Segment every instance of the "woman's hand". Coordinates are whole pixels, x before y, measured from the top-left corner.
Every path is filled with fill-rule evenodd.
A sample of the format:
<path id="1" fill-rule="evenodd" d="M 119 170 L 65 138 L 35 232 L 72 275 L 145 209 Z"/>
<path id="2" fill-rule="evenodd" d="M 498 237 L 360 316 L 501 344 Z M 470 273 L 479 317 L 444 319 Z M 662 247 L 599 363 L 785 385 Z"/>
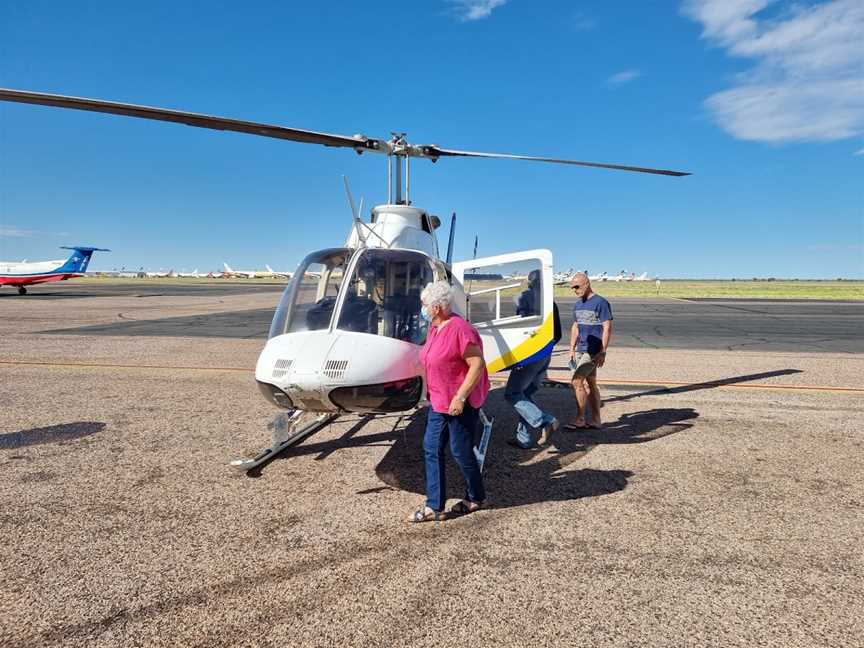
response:
<path id="1" fill-rule="evenodd" d="M 464 409 L 464 401 L 457 395 L 452 399 L 448 409 L 448 414 L 452 416 L 460 416 Z"/>

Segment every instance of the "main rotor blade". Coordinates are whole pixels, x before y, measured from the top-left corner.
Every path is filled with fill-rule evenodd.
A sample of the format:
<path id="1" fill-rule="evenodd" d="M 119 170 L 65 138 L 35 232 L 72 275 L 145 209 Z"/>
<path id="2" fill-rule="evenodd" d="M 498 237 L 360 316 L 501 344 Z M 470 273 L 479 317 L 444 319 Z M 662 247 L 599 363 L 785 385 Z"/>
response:
<path id="1" fill-rule="evenodd" d="M 588 162 L 562 159 L 506 154 L 477 152 L 443 149 L 433 145 L 419 146 L 424 156 L 433 158 L 452 156 L 490 158 L 497 158 L 546 162 L 618 170 L 664 175 L 673 176 L 686 176 L 691 174 L 687 172 L 612 164 Z"/>
<path id="2" fill-rule="evenodd" d="M 114 114 L 153 120 L 173 122 L 203 128 L 232 131 L 300 142 L 318 144 L 334 147 L 345 147 L 360 150 L 376 150 L 380 143 L 361 135 L 352 137 L 284 127 L 260 123 L 165 109 L 92 99 L 0 88 L 0 100 Z"/>

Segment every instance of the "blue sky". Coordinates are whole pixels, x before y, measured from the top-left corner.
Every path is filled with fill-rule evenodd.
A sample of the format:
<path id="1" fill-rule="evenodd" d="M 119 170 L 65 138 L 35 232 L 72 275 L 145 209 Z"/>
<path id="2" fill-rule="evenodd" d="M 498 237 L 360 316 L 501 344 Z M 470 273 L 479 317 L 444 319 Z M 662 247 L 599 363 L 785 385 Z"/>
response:
<path id="1" fill-rule="evenodd" d="M 516 0 L 333 3 L 91 2 L 6 1 L 0 4 L 0 86 L 136 103 L 329 132 L 386 138 L 392 130 L 407 131 L 410 141 L 468 150 L 524 154 L 686 170 L 694 176 L 677 178 L 512 161 L 457 159 L 414 162 L 412 201 L 445 219 L 458 212 L 456 259 L 470 257 L 476 233 L 481 256 L 537 247 L 551 248 L 558 266 L 616 273 L 621 269 L 665 277 L 737 277 L 864 278 L 864 5 L 858 0 L 791 2 L 763 0 L 690 0 L 682 2 L 532 2 Z M 354 194 L 368 205 L 386 200 L 385 157 L 137 119 L 0 102 L 0 259 L 55 259 L 60 245 L 89 244 L 114 250 L 95 257 L 91 268 L 217 269 L 224 260 L 236 268 L 292 269 L 310 250 L 343 244 L 351 221 L 340 176 L 348 175 Z"/>

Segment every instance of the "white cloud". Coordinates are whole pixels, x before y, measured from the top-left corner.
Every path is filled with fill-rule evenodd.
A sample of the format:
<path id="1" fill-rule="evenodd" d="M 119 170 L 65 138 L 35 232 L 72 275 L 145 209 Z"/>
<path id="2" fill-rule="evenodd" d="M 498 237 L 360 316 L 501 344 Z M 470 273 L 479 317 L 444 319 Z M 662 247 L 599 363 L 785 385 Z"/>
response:
<path id="1" fill-rule="evenodd" d="M 740 139 L 769 142 L 800 141 L 830 141 L 854 137 L 864 133 L 864 4 L 859 0 L 832 0 L 810 5 L 794 4 L 772 0 L 684 0 L 681 12 L 703 25 L 703 38 L 725 49 L 730 55 L 754 60 L 754 67 L 736 78 L 734 87 L 712 95 L 704 103 L 723 129 Z M 763 11 L 769 8 L 776 9 L 775 17 L 766 17 Z"/>
<path id="2" fill-rule="evenodd" d="M 504 5 L 509 0 L 448 0 L 454 7 L 457 17 L 464 22 L 478 20 L 486 18 L 490 15 L 494 9 Z"/>
<path id="3" fill-rule="evenodd" d="M 864 148 L 862 148 L 854 153 L 854 155 L 859 156 L 864 156 Z"/>
<path id="4" fill-rule="evenodd" d="M 15 238 L 29 238 L 38 236 L 38 232 L 30 230 L 25 230 L 12 227 L 0 227 L 0 237 Z"/>
<path id="5" fill-rule="evenodd" d="M 65 237 L 71 234 L 68 232 L 47 232 L 35 230 L 29 230 L 12 227 L 0 227 L 0 238 L 29 238 L 46 237 L 50 236 L 55 237 Z"/>
<path id="6" fill-rule="evenodd" d="M 596 28 L 597 24 L 596 20 L 589 16 L 581 12 L 575 12 L 571 19 L 571 27 L 573 31 L 578 32 L 590 31 Z"/>
<path id="7" fill-rule="evenodd" d="M 629 69 L 615 74 L 608 78 L 606 82 L 608 85 L 615 86 L 621 85 L 629 82 L 641 76 L 641 72 L 637 69 Z"/>

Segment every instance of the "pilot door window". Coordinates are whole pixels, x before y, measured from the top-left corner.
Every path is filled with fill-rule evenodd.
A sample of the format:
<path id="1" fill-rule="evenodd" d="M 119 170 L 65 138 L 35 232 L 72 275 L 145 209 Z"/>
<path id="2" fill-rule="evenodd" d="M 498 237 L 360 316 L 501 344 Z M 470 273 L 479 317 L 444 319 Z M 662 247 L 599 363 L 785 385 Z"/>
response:
<path id="1" fill-rule="evenodd" d="M 515 320 L 543 316 L 542 289 L 542 267 L 540 259 L 529 259 L 513 263 L 486 266 L 467 270 L 464 275 L 463 284 L 467 299 L 467 313 L 469 321 L 473 324 L 479 324 L 501 320 Z"/>
<path id="2" fill-rule="evenodd" d="M 426 323 L 420 316 L 420 295 L 424 287 L 433 280 L 433 271 L 428 259 L 420 254 L 405 251 L 383 250 L 367 250 L 359 260 L 351 281 L 346 287 L 346 293 L 337 325 L 339 329 L 384 336 L 421 345 L 426 337 Z"/>

